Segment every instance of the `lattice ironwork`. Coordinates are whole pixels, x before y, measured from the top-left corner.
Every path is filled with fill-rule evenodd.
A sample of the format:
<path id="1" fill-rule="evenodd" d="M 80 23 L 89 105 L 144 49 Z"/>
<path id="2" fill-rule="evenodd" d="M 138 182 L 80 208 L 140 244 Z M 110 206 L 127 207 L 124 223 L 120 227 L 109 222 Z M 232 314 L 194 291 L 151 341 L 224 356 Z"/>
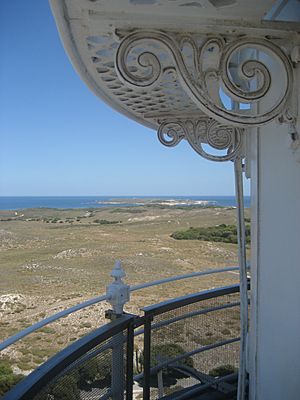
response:
<path id="1" fill-rule="evenodd" d="M 290 59 L 282 49 L 272 41 L 262 37 L 253 38 L 249 37 L 212 36 L 208 35 L 173 33 L 156 30 L 139 30 L 125 34 L 117 50 L 115 67 L 121 80 L 128 86 L 136 90 L 141 89 L 153 90 L 164 81 L 165 73 L 174 74 L 179 82 L 182 90 L 202 112 L 224 124 L 242 127 L 259 126 L 269 122 L 282 115 L 287 113 L 288 103 L 292 94 L 293 78 L 293 67 Z M 251 107 L 251 113 L 247 107 L 230 108 L 226 105 L 221 94 L 223 90 L 230 99 L 242 105 L 256 104 L 261 100 L 266 100 L 262 108 Z M 278 83 L 278 72 L 282 80 Z"/>

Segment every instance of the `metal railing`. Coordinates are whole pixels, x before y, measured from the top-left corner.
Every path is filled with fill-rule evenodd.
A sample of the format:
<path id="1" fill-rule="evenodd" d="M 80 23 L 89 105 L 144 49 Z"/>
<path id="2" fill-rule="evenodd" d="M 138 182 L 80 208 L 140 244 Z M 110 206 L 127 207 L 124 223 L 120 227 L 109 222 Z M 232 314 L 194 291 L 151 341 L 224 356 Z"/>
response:
<path id="1" fill-rule="evenodd" d="M 132 400 L 133 372 L 132 362 L 133 352 L 133 326 L 134 316 L 128 315 L 123 316 L 97 329 L 88 335 L 78 340 L 51 358 L 22 381 L 4 396 L 3 400 L 54 400 L 64 398 L 64 393 L 68 392 L 70 399 L 76 400 L 84 397 L 84 393 L 88 393 L 96 389 L 95 397 L 103 400 L 111 398 L 118 400 L 123 399 L 124 389 L 126 400 Z M 114 349 L 122 345 L 121 357 L 118 364 L 114 362 Z M 121 341 L 116 344 L 116 339 L 121 337 Z M 125 349 L 123 349 L 125 341 Z"/>
<path id="2" fill-rule="evenodd" d="M 209 374 L 217 367 L 227 369 L 227 373 L 238 370 L 239 359 L 238 355 L 239 329 L 239 285 L 210 290 L 174 299 L 151 306 L 145 308 L 144 325 L 144 366 L 142 374 L 135 376 L 135 380 L 143 380 L 144 399 L 161 398 L 165 395 L 166 390 L 180 382 L 179 388 L 172 388 L 172 397 L 178 391 L 182 390 L 185 392 L 200 382 L 199 391 L 203 389 L 203 384 L 209 384 L 206 388 L 215 385 L 217 381 Z M 232 384 L 230 388 L 226 387 L 225 391 L 235 392 L 236 388 Z M 230 347 L 235 346 L 235 351 L 230 351 Z M 231 330 L 227 329 L 230 323 Z M 204 353 L 208 354 L 204 358 Z"/>
<path id="3" fill-rule="evenodd" d="M 239 285 L 227 286 L 177 298 L 144 308 L 144 316 L 138 316 L 126 314 L 118 315 L 112 313 L 113 321 L 78 340 L 51 358 L 33 372 L 8 393 L 4 396 L 3 400 L 56 400 L 62 398 L 67 390 L 71 399 L 128 400 L 133 399 L 133 384 L 135 380 L 140 386 L 144 400 L 159 398 L 186 399 L 193 393 L 197 396 L 202 392 L 213 389 L 220 393 L 236 395 L 236 375 L 239 359 L 239 303 L 238 299 Z M 224 330 L 230 326 L 230 335 Z M 228 363 L 234 369 L 228 370 Z"/>
<path id="4" fill-rule="evenodd" d="M 76 312 L 100 303 L 104 301 L 109 301 L 109 297 L 105 294 L 88 300 L 66 309 L 52 315 L 39 321 L 38 322 L 11 336 L 0 343 L 0 351 L 1 351 L 22 339 L 40 329 L 58 320 Z M 151 287 L 165 284 L 182 280 L 214 274 L 230 272 L 239 270 L 239 267 L 235 266 L 230 266 L 223 268 L 215 269 L 211 269 L 177 276 L 173 277 L 165 278 L 136 285 L 134 285 L 129 288 L 130 292 L 136 291 Z"/>

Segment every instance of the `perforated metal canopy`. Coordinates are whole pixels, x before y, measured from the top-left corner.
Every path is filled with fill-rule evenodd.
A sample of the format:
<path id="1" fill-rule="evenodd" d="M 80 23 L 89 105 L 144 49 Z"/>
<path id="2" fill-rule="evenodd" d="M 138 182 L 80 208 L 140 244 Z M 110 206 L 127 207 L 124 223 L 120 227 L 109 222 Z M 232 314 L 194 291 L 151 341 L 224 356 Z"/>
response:
<path id="1" fill-rule="evenodd" d="M 210 105 L 206 108 L 205 100 L 198 106 L 197 97 L 182 87 L 186 83 L 178 74 L 178 70 L 171 47 L 179 47 L 191 81 L 205 80 L 209 69 L 215 70 L 219 67 L 221 48 L 234 38 L 260 34 L 287 37 L 295 32 L 294 24 L 268 22 L 263 19 L 272 8 L 273 0 L 197 0 L 193 1 L 183 0 L 51 0 L 51 4 L 64 45 L 76 70 L 96 95 L 120 112 L 146 126 L 157 129 L 161 122 L 168 118 L 179 117 L 196 119 L 204 113 L 213 118 L 215 112 Z M 219 88 L 212 82 L 207 81 L 205 90 L 210 90 L 211 102 L 225 109 L 224 96 L 220 97 Z M 121 43 L 129 34 L 144 30 L 143 40 L 137 39 L 133 45 L 129 44 L 120 56 L 119 63 L 117 51 Z M 157 32 L 165 33 L 170 41 L 166 50 L 157 39 Z M 141 85 L 132 85 L 128 79 L 128 74 L 138 78 Z M 198 73 L 195 64 L 200 63 L 200 56 L 204 74 Z M 122 66 L 122 57 L 126 57 L 126 75 Z M 211 47 L 207 46 L 207 41 L 214 36 Z M 146 80 L 150 76 L 156 78 L 159 74 L 159 79 Z M 214 50 L 216 57 L 209 57 Z M 216 37 L 220 37 L 220 43 L 216 43 Z M 243 111 L 243 115 L 247 116 L 247 111 Z M 241 119 L 236 123 L 242 125 Z M 244 103 L 251 102 L 246 99 Z"/>

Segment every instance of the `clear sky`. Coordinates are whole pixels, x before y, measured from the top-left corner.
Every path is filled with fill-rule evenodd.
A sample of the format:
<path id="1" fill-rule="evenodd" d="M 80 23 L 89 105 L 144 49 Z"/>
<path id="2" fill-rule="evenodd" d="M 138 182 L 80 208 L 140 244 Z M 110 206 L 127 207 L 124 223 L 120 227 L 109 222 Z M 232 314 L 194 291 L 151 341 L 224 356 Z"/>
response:
<path id="1" fill-rule="evenodd" d="M 47 0 L 5 0 L 0 2 L 0 45 L 1 51 L 0 74 L 0 130 L 1 134 L 0 159 L 0 195 L 141 195 L 234 195 L 233 163 L 215 163 L 202 159 L 184 141 L 174 148 L 166 148 L 160 144 L 154 132 L 119 114 L 107 106 L 88 89 L 76 73 L 62 47 Z"/>

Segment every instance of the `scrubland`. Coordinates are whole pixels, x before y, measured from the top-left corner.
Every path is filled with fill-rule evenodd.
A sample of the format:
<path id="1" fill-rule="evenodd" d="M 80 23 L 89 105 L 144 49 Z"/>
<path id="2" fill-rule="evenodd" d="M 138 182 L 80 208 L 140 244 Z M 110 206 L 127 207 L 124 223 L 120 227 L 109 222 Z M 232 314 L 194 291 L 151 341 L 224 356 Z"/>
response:
<path id="1" fill-rule="evenodd" d="M 48 209 L 29 209 L 16 211 L 0 211 L 0 341 L 47 316 L 90 298 L 104 293 L 107 284 L 112 280 L 110 273 L 116 259 L 120 259 L 127 274 L 126 282 L 131 285 L 171 276 L 226 266 L 237 265 L 237 244 L 197 240 L 176 240 L 170 236 L 173 232 L 192 227 L 209 227 L 221 224 L 232 225 L 236 224 L 236 210 L 232 208 L 172 207 L 143 206 L 124 208 L 72 209 L 68 210 Z M 105 322 L 104 312 L 110 305 L 102 303 L 76 313 L 39 330 L 17 344 L 10 347 L 1 354 L 0 358 L 11 365 L 15 373 L 26 374 L 58 350 Z M 141 307 L 173 297 L 214 287 L 220 287 L 238 282 L 237 272 L 228 272 L 155 287 L 132 293 L 130 301 L 125 310 L 139 314 Z"/>

